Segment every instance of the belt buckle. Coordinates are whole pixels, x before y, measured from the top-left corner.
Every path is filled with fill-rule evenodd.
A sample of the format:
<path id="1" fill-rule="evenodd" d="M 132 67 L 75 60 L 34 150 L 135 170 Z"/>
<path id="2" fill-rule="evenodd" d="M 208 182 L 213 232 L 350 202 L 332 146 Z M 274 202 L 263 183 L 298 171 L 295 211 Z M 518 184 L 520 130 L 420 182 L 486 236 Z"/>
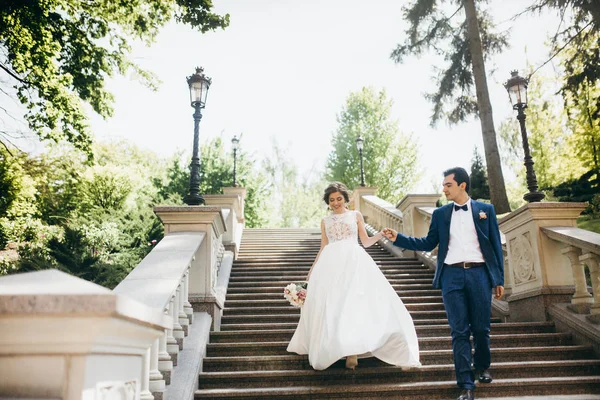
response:
<path id="1" fill-rule="evenodd" d="M 463 264 L 463 269 L 470 269 L 473 268 L 469 265 L 467 265 L 471 263 L 465 262 L 461 263 Z"/>

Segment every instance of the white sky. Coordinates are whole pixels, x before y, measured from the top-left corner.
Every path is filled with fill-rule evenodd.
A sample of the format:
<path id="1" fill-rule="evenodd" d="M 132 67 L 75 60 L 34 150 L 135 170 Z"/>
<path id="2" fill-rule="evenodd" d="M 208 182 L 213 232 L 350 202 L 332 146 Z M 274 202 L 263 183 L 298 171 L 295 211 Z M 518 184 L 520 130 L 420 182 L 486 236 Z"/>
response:
<path id="1" fill-rule="evenodd" d="M 164 156 L 172 155 L 178 149 L 191 150 L 193 123 L 186 78 L 198 66 L 203 66 L 212 83 L 200 128 L 200 142 L 222 134 L 227 142 L 235 134 L 244 133 L 240 145 L 260 158 L 269 152 L 273 136 L 289 150 L 289 154 L 303 172 L 315 166 L 323 170 L 336 124 L 336 117 L 350 92 L 365 86 L 384 88 L 394 101 L 393 114 L 403 132 L 412 132 L 420 144 L 420 163 L 426 175 L 413 191 L 430 192 L 440 182 L 443 169 L 458 165 L 469 169 L 474 145 L 483 153 L 479 120 L 448 128 L 443 122 L 435 130 L 428 125 L 432 106 L 421 94 L 434 90 L 432 64 L 440 61 L 429 56 L 419 59 L 409 56 L 404 64 L 396 65 L 388 56 L 401 40 L 407 25 L 402 19 L 401 9 L 405 1 L 379 0 L 233 0 L 223 1 L 215 0 L 216 12 L 231 14 L 231 27 L 204 35 L 174 23 L 166 28 L 152 47 L 135 46 L 133 60 L 155 73 L 162 82 L 158 92 L 151 92 L 132 77 L 117 77 L 107 83 L 116 98 L 115 115 L 108 122 L 92 115 L 92 128 L 98 138 L 123 137 Z M 494 18 L 502 30 L 512 26 L 511 48 L 486 65 L 496 127 L 513 112 L 502 84 L 509 76 L 512 69 L 524 70 L 527 60 L 536 67 L 548 57 L 544 44 L 549 32 L 556 29 L 553 16 L 522 17 L 515 23 L 506 20 L 521 10 L 530 1 L 514 0 L 492 0 Z M 552 63 L 540 72 L 552 73 Z"/>

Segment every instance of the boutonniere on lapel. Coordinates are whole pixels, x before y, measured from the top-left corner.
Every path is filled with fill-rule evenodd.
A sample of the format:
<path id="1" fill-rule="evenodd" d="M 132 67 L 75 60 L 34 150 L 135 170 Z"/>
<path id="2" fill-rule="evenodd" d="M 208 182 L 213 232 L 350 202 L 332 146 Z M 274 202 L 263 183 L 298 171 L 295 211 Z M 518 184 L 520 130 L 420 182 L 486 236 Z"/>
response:
<path id="1" fill-rule="evenodd" d="M 480 211 L 479 214 L 479 220 L 483 220 L 487 219 L 487 215 L 484 211 Z"/>

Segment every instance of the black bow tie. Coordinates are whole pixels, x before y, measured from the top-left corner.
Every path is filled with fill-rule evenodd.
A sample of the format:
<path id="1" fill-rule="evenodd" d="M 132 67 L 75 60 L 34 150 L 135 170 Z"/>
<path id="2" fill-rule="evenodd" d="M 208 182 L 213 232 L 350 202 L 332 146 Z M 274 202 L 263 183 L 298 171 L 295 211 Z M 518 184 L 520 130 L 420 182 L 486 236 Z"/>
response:
<path id="1" fill-rule="evenodd" d="M 461 210 L 461 209 L 465 211 L 468 211 L 468 208 L 466 204 L 461 206 L 455 204 L 454 206 L 454 210 L 457 211 Z"/>

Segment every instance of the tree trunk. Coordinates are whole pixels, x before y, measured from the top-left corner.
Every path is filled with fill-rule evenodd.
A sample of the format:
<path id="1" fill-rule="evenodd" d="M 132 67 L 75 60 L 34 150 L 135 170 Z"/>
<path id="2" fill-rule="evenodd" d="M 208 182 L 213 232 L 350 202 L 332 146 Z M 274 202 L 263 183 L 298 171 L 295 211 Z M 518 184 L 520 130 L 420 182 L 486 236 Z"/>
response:
<path id="1" fill-rule="evenodd" d="M 471 54 L 473 72 L 475 83 L 479 117 L 482 129 L 483 144 L 486 161 L 490 191 L 490 199 L 498 214 L 506 213 L 511 211 L 506 193 L 505 184 L 501 167 L 501 163 L 493 120 L 491 103 L 488 90 L 483 57 L 483 52 L 474 0 L 464 0 L 464 6 L 466 17 L 469 47 Z"/>

